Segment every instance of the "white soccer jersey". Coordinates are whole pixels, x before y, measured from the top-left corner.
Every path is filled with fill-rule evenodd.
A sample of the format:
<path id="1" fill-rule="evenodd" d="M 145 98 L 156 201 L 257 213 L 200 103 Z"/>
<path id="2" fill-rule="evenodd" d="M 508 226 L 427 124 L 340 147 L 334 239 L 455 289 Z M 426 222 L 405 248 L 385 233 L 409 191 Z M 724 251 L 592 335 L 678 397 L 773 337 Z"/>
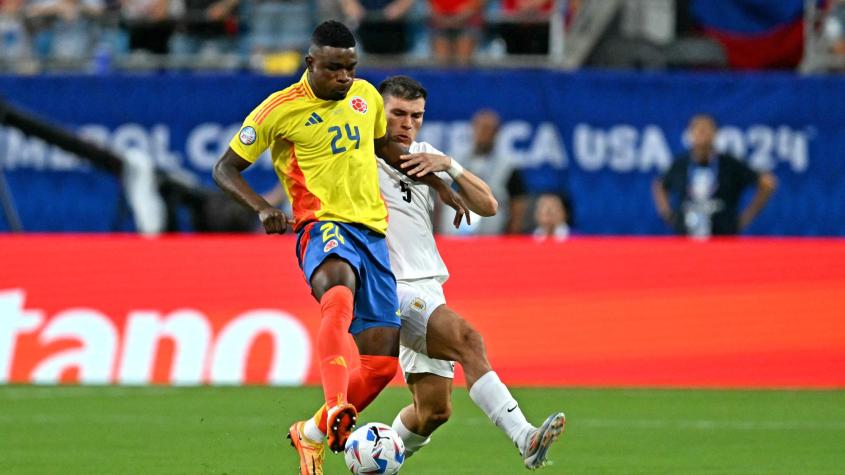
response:
<path id="1" fill-rule="evenodd" d="M 393 168 L 382 160 L 378 158 L 380 187 L 388 208 L 388 222 L 387 241 L 392 269 L 397 280 L 407 280 L 433 278 L 443 283 L 448 279 L 448 271 L 437 249 L 433 235 L 433 214 L 437 193 L 427 185 L 414 181 Z M 426 142 L 413 142 L 410 148 L 411 153 L 425 153 L 443 154 Z M 453 179 L 444 171 L 436 174 L 451 186 Z"/>

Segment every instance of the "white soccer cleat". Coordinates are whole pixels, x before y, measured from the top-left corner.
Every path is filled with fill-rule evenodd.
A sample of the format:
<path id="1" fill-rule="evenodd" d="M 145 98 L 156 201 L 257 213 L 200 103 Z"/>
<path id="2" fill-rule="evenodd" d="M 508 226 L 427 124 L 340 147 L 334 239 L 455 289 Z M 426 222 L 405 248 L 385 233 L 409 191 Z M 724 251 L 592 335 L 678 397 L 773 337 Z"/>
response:
<path id="1" fill-rule="evenodd" d="M 549 416 L 540 427 L 536 429 L 530 436 L 527 446 L 523 454 L 523 459 L 526 467 L 532 470 L 543 467 L 546 463 L 546 458 L 549 447 L 557 440 L 564 431 L 565 421 L 565 415 L 562 413 L 557 413 Z"/>

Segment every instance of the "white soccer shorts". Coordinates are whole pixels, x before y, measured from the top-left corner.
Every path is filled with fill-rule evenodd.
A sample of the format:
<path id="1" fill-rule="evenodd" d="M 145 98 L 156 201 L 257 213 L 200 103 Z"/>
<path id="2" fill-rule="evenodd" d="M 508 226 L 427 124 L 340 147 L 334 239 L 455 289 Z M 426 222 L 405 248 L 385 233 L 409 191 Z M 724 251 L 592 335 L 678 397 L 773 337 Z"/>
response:
<path id="1" fill-rule="evenodd" d="M 417 279 L 419 280 L 397 282 L 397 293 L 400 306 L 402 325 L 400 332 L 399 362 L 406 380 L 410 373 L 429 373 L 448 378 L 454 378 L 454 362 L 430 358 L 427 354 L 426 338 L 428 321 L 432 313 L 440 306 L 446 303 L 441 284 L 437 279 Z"/>

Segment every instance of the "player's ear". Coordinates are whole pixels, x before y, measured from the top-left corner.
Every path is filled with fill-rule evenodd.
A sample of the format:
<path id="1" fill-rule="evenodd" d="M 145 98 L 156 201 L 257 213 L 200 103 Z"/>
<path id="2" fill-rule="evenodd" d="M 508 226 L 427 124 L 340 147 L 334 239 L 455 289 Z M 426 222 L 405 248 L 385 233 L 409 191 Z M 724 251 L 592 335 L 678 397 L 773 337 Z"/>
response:
<path id="1" fill-rule="evenodd" d="M 314 58 L 309 54 L 307 55 L 306 55 L 304 59 L 305 61 L 306 69 L 311 72 L 313 72 L 313 66 Z"/>

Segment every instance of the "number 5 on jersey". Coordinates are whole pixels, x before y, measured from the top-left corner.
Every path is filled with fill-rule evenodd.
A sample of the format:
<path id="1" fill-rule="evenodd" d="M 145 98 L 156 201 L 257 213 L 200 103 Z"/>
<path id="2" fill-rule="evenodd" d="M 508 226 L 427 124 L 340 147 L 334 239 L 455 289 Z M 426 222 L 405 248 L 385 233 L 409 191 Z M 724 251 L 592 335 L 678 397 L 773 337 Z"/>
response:
<path id="1" fill-rule="evenodd" d="M 400 181 L 400 188 L 403 195 L 402 199 L 410 204 L 412 201 L 411 188 L 410 184 L 404 181 Z"/>
<path id="2" fill-rule="evenodd" d="M 347 148 L 337 144 L 343 137 L 343 129 L 339 126 L 333 126 L 327 129 L 329 133 L 334 135 L 331 142 L 332 154 L 338 154 L 344 152 L 348 149 Z M 358 127 L 354 125 L 354 134 L 352 129 L 348 123 L 344 125 L 347 139 L 355 142 L 354 148 L 358 150 L 360 143 L 360 135 Z"/>

